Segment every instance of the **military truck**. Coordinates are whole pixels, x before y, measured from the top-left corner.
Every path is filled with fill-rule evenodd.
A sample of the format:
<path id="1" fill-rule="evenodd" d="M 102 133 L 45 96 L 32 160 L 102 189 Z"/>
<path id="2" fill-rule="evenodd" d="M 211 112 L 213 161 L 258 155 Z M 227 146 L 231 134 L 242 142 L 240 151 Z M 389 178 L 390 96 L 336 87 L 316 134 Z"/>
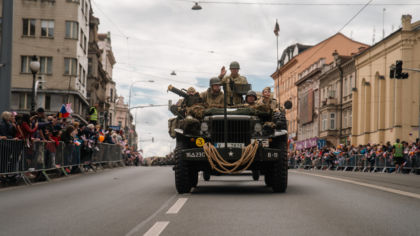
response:
<path id="1" fill-rule="evenodd" d="M 180 194 L 190 192 L 191 188 L 197 186 L 199 172 L 203 171 L 205 180 L 209 179 L 211 174 L 233 174 L 248 170 L 252 171 L 254 179 L 258 179 L 260 173 L 264 176 L 265 184 L 275 192 L 285 192 L 287 187 L 288 170 L 287 149 L 288 136 L 287 131 L 287 123 L 284 108 L 279 112 L 242 106 L 230 107 L 226 106 L 222 108 L 212 108 L 204 109 L 203 116 L 198 119 L 188 115 L 181 120 L 179 125 L 175 129 L 176 147 L 174 152 L 175 162 L 174 168 L 176 189 Z M 292 105 L 288 100 L 284 105 L 285 109 L 290 109 Z"/>

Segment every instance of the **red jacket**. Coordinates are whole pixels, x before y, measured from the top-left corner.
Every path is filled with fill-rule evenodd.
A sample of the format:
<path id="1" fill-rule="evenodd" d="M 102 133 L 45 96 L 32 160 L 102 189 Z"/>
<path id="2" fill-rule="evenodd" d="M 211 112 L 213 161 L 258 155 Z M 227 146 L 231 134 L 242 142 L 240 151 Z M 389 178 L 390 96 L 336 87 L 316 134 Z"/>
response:
<path id="1" fill-rule="evenodd" d="M 23 122 L 21 126 L 20 124 L 18 127 L 17 138 L 22 139 L 31 138 L 34 133 L 36 132 L 38 127 L 36 126 L 35 128 L 31 129 L 29 125 L 25 122 Z"/>

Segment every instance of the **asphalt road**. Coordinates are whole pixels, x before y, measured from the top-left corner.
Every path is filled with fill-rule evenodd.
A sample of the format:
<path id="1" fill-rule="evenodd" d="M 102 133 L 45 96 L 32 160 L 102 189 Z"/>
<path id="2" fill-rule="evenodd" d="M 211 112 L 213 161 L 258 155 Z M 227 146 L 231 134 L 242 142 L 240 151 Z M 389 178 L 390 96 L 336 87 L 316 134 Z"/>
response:
<path id="1" fill-rule="evenodd" d="M 51 182 L 12 188 L 0 189 L 0 235 L 144 235 L 253 235 L 420 235 L 420 176 L 360 173 L 347 173 L 295 170 L 289 171 L 289 186 L 286 194 L 273 194 L 270 189 L 264 186 L 263 180 L 251 181 L 251 176 L 213 176 L 210 182 L 199 181 L 199 186 L 189 194 L 178 195 L 175 190 L 172 169 L 168 167 L 129 167 L 105 170 L 101 172 L 58 179 Z"/>

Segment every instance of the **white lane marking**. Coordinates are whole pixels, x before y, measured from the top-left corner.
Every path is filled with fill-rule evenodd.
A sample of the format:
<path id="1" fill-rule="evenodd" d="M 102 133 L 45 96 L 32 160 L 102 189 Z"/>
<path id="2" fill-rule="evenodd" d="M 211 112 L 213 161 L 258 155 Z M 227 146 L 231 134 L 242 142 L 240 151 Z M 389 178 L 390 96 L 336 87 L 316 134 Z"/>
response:
<path id="1" fill-rule="evenodd" d="M 170 222 L 168 221 L 158 221 L 143 235 L 146 236 L 159 236 L 162 232 L 167 226 Z"/>
<path id="2" fill-rule="evenodd" d="M 189 199 L 187 198 L 179 198 L 175 203 L 166 213 L 167 214 L 177 214 L 186 202 Z"/>
<path id="3" fill-rule="evenodd" d="M 141 222 L 137 225 L 129 232 L 125 235 L 127 236 L 131 236 L 135 234 L 136 234 L 136 232 L 140 231 L 142 227 L 154 218 L 161 212 L 166 208 L 167 208 L 170 202 L 172 202 L 175 197 L 179 195 L 177 194 L 175 194 L 170 198 L 155 212 L 146 219 Z"/>
<path id="4" fill-rule="evenodd" d="M 420 194 L 413 193 L 399 190 L 391 188 L 376 185 L 360 182 L 359 182 L 347 179 L 321 175 L 314 174 L 297 171 L 289 171 L 294 173 L 298 173 L 319 177 L 334 180 L 349 183 L 358 185 L 370 188 L 381 190 L 387 192 L 414 198 L 419 199 L 420 199 Z"/>

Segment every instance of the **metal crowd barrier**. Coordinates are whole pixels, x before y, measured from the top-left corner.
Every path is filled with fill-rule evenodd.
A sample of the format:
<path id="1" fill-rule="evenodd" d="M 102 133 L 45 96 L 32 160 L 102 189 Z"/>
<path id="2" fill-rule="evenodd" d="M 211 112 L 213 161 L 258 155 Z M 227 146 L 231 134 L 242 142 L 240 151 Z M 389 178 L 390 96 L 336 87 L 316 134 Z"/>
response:
<path id="1" fill-rule="evenodd" d="M 66 174 L 64 168 L 68 168 L 76 166 L 110 163 L 123 162 L 121 146 L 113 144 L 98 143 L 91 148 L 83 145 L 67 144 L 59 141 L 58 145 L 54 142 L 42 142 L 44 141 L 34 142 L 30 145 L 21 140 L 0 140 L 0 176 L 6 176 L 12 174 L 21 174 L 29 172 L 40 172 L 49 180 L 48 176 L 45 172 L 49 170 L 60 169 Z M 29 181 L 22 175 L 26 183 Z"/>
<path id="2" fill-rule="evenodd" d="M 353 155 L 349 157 L 337 158 L 333 161 L 329 160 L 325 157 L 316 157 L 310 158 L 308 157 L 302 158 L 298 156 L 293 156 L 288 159 L 289 167 L 290 168 L 317 169 L 323 170 L 327 169 L 334 170 L 349 171 L 372 172 L 386 172 L 390 173 L 395 171 L 395 165 L 393 160 L 392 155 L 388 155 L 384 156 L 383 155 L 370 158 L 365 155 L 357 154 L 359 155 Z M 420 173 L 420 156 L 416 155 L 411 157 L 407 156 L 404 157 L 404 163 L 402 167 L 402 171 L 406 173 L 414 172 L 416 173 Z"/>

